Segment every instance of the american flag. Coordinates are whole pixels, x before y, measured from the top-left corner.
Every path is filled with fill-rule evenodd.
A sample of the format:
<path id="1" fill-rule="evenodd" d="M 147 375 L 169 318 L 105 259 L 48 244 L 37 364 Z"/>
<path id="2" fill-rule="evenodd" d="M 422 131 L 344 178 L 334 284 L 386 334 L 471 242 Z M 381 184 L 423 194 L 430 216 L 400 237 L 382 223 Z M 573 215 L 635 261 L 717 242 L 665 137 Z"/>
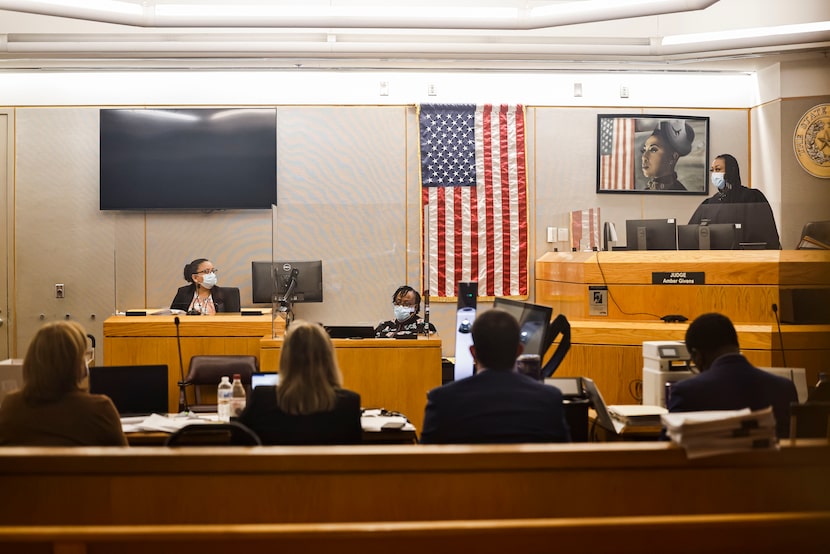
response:
<path id="1" fill-rule="evenodd" d="M 600 232 L 600 207 L 570 212 L 571 230 L 571 246 L 579 251 L 586 250 L 601 249 Z"/>
<path id="2" fill-rule="evenodd" d="M 521 105 L 421 105 L 419 117 L 424 238 L 425 288 L 431 296 L 449 298 L 456 296 L 456 284 L 460 281 L 478 281 L 478 296 L 488 297 L 528 295 L 528 229 L 524 109 Z"/>
<path id="3" fill-rule="evenodd" d="M 600 190 L 634 190 L 634 179 L 635 163 L 634 140 L 635 122 L 634 118 L 613 118 L 605 116 L 600 121 Z"/>

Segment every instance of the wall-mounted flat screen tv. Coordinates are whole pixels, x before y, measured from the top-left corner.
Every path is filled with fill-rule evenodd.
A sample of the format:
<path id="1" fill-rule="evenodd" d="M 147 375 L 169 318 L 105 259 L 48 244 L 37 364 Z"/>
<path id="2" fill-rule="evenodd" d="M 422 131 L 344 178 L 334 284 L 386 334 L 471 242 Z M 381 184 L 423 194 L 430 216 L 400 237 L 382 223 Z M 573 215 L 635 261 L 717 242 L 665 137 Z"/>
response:
<path id="1" fill-rule="evenodd" d="M 100 109 L 100 210 L 215 210 L 268 209 L 277 202 L 276 160 L 276 108 L 230 108 L 222 109 Z"/>

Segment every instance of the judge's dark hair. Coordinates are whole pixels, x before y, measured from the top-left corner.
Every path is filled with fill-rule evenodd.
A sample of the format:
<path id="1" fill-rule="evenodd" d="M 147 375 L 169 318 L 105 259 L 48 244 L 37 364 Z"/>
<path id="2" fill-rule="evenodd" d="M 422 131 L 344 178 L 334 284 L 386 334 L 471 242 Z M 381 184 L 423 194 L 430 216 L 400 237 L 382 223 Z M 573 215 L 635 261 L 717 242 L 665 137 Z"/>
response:
<path id="1" fill-rule="evenodd" d="M 204 258 L 200 258 L 194 260 L 188 264 L 185 265 L 183 271 L 183 275 L 186 282 L 193 283 L 192 275 L 198 271 L 198 267 L 204 262 L 209 260 Z"/>
<path id="2" fill-rule="evenodd" d="M 404 296 L 410 293 L 410 292 L 414 293 L 415 299 L 415 312 L 416 314 L 420 312 L 421 296 L 418 291 L 411 287 L 412 286 L 404 285 L 398 288 L 394 293 L 392 297 L 392 302 L 393 304 L 400 300 Z"/>
<path id="3" fill-rule="evenodd" d="M 483 368 L 490 370 L 511 370 L 514 366 L 520 341 L 520 327 L 516 318 L 507 311 L 497 308 L 493 308 L 476 317 L 471 330 L 476 359 Z"/>
<path id="4" fill-rule="evenodd" d="M 738 337 L 734 326 L 729 318 L 719 313 L 708 313 L 700 316 L 691 323 L 686 331 L 685 342 L 688 350 L 694 349 L 702 352 L 716 351 L 727 346 L 739 347 Z"/>
<path id="5" fill-rule="evenodd" d="M 722 154 L 715 157 L 724 160 L 724 164 L 725 168 L 724 175 L 726 182 L 734 186 L 741 186 L 741 181 L 739 165 L 735 157 L 729 154 Z"/>

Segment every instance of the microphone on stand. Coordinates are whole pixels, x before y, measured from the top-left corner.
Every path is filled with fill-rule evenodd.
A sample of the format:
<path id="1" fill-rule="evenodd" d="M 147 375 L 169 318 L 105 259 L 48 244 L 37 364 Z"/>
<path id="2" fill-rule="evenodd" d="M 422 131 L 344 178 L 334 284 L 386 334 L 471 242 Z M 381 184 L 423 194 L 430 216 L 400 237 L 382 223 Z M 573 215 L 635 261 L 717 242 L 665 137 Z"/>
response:
<path id="1" fill-rule="evenodd" d="M 180 380 L 178 384 L 180 392 L 179 412 L 189 412 L 189 407 L 187 399 L 187 387 L 190 383 L 185 380 L 183 365 L 180 330 L 179 328 L 180 320 L 178 316 L 174 317 L 174 322 L 176 329 L 176 334 L 180 371 Z"/>
<path id="2" fill-rule="evenodd" d="M 778 314 L 778 307 L 776 303 L 772 303 L 772 310 L 775 316 L 776 323 L 782 357 L 783 366 L 787 367 L 784 347 L 783 340 L 783 336 L 781 330 L 780 322 Z"/>
<path id="3" fill-rule="evenodd" d="M 429 329 L 430 325 L 430 307 L 429 292 L 427 289 L 424 293 L 424 334 L 428 337 L 430 333 Z"/>
<path id="4" fill-rule="evenodd" d="M 287 286 L 285 293 L 280 300 L 279 311 L 287 314 L 286 320 L 286 324 L 290 323 L 291 319 L 293 319 L 292 305 L 292 301 L 291 299 L 297 286 L 297 277 L 300 271 L 296 268 L 293 268 L 288 279 Z"/>

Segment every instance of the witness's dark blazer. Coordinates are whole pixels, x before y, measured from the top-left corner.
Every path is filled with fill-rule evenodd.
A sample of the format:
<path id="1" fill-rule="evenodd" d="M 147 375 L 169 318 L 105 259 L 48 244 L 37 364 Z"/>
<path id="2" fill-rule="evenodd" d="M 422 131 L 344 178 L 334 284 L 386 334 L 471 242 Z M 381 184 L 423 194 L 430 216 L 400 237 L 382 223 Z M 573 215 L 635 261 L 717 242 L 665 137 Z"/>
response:
<path id="1" fill-rule="evenodd" d="M 239 289 L 233 288 L 215 286 L 210 290 L 217 313 L 222 312 L 240 312 Z M 188 311 L 196 289 L 196 285 L 192 283 L 179 288 L 171 304 L 170 308 Z"/>
<path id="2" fill-rule="evenodd" d="M 794 384 L 790 380 L 756 368 L 742 354 L 727 354 L 716 359 L 709 369 L 692 378 L 677 382 L 671 386 L 668 407 L 669 412 L 681 412 L 715 410 L 735 410 L 748 408 L 754 411 L 772 406 L 776 422 L 776 430 L 778 437 L 787 437 L 789 433 L 789 420 L 790 402 L 797 402 L 797 393 Z"/>
<path id="3" fill-rule="evenodd" d="M 254 388 L 239 421 L 254 431 L 260 438 L 263 444 L 277 445 L 350 444 L 360 443 L 362 438 L 360 395 L 345 389 L 337 389 L 337 402 L 334 410 L 305 415 L 288 415 L 277 406 L 275 386 L 259 386 Z"/>
<path id="4" fill-rule="evenodd" d="M 429 392 L 421 437 L 421 443 L 481 443 L 570 442 L 570 434 L 565 418 L 561 392 L 555 387 L 543 384 L 525 375 L 511 371 L 497 370 L 486 370 L 464 379 L 436 388 Z"/>

